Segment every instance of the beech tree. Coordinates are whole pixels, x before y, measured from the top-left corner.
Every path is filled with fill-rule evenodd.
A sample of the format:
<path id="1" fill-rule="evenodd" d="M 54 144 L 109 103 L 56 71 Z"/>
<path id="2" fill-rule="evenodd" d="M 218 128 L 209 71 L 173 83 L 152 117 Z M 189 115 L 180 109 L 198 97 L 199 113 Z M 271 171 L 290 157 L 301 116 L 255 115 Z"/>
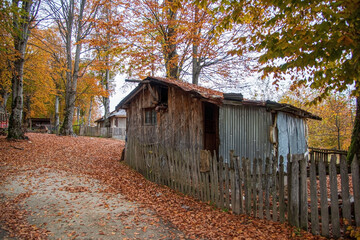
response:
<path id="1" fill-rule="evenodd" d="M 12 22 L 11 34 L 13 41 L 13 46 L 16 56 L 12 64 L 12 100 L 11 113 L 9 121 L 8 134 L 7 139 L 24 139 L 25 137 L 22 127 L 23 98 L 23 75 L 25 59 L 25 52 L 31 28 L 36 16 L 39 7 L 40 1 L 26 0 L 21 1 L 19 0 L 13 0 L 11 3 L 11 9 L 10 14 Z"/>
<path id="2" fill-rule="evenodd" d="M 259 63 L 266 67 L 262 69 L 265 77 L 271 76 L 275 79 L 274 84 L 290 75 L 293 82 L 292 88 L 304 86 L 319 90 L 319 95 L 314 99 L 314 103 L 319 102 L 334 91 L 341 92 L 353 87 L 352 94 L 356 99 L 356 115 L 348 159 L 353 159 L 354 154 L 360 155 L 360 67 L 359 63 L 360 53 L 360 36 L 359 32 L 360 20 L 360 6 L 358 1 L 349 0 L 341 1 L 320 0 L 310 1 L 293 1 L 289 0 L 281 1 L 270 0 L 234 1 L 209 1 L 219 3 L 217 11 L 227 12 L 228 16 L 223 22 L 222 28 L 228 28 L 234 23 L 249 23 L 252 27 L 252 34 L 250 38 L 239 38 L 236 52 L 241 55 L 245 51 L 256 51 L 260 52 Z M 248 47 L 243 47 L 242 43 L 251 42 L 252 46 Z M 206 5 L 209 0 L 199 1 L 200 6 Z"/>
<path id="3" fill-rule="evenodd" d="M 60 2 L 52 1 L 48 1 L 48 5 L 54 18 L 60 32 L 61 38 L 64 43 L 66 52 L 66 66 L 67 68 L 66 73 L 65 96 L 65 110 L 63 123 L 59 132 L 64 135 L 73 135 L 73 128 L 72 130 L 77 89 L 77 85 L 79 77 L 80 67 L 80 57 L 82 49 L 83 41 L 90 33 L 92 25 L 88 20 L 93 18 L 97 10 L 96 6 L 85 0 L 67 0 L 69 1 L 61 0 Z"/>

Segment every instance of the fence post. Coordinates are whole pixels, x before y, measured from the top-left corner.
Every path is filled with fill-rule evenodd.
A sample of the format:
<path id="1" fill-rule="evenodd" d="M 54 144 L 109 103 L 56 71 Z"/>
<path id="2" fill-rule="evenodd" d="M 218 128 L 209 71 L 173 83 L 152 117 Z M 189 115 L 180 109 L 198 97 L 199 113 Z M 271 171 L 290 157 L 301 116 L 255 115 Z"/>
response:
<path id="1" fill-rule="evenodd" d="M 284 190 L 285 186 L 284 181 L 284 157 L 282 156 L 280 156 L 279 173 L 279 213 L 280 221 L 282 224 L 285 220 L 285 208 L 284 195 L 285 191 Z"/>
<path id="2" fill-rule="evenodd" d="M 317 189 L 316 176 L 316 165 L 314 157 L 315 157 L 315 153 L 310 154 L 310 187 L 311 207 L 311 224 L 312 234 L 317 235 L 315 234 L 319 234 L 319 226 L 318 207 Z"/>
<path id="3" fill-rule="evenodd" d="M 354 200 L 355 220 L 357 228 L 358 227 L 360 227 L 360 190 L 359 185 L 360 187 L 359 168 L 359 163 L 356 155 L 355 153 L 351 166 L 352 180 L 353 184 Z"/>
<path id="4" fill-rule="evenodd" d="M 340 237 L 340 228 L 339 207 L 338 192 L 337 183 L 337 179 L 336 160 L 336 156 L 332 154 L 331 159 L 329 173 L 330 185 L 330 189 L 331 209 L 331 220 L 333 237 L 336 238 Z"/>
<path id="5" fill-rule="evenodd" d="M 303 155 L 301 155 L 300 164 L 300 227 L 305 230 L 309 229 L 308 228 L 308 205 L 307 198 L 308 200 L 307 181 L 307 163 L 308 163 L 307 159 L 308 158 Z"/>
<path id="6" fill-rule="evenodd" d="M 320 199 L 321 213 L 321 217 L 322 235 L 326 237 L 329 237 L 329 219 L 327 194 L 326 173 L 325 165 L 324 160 L 323 154 L 319 154 L 319 172 L 320 192 Z"/>
<path id="7" fill-rule="evenodd" d="M 291 165 L 291 179 L 288 180 L 291 182 L 290 197 L 291 200 L 290 205 L 289 219 L 290 225 L 297 227 L 299 227 L 300 226 L 299 221 L 299 205 L 300 207 L 299 200 L 299 160 L 298 155 L 293 155 Z"/>
<path id="8" fill-rule="evenodd" d="M 343 205 L 343 216 L 349 223 L 350 225 L 351 221 L 351 209 L 349 191 L 349 184 L 348 169 L 347 160 L 345 155 L 341 155 L 340 158 L 340 165 L 341 185 L 341 193 Z"/>

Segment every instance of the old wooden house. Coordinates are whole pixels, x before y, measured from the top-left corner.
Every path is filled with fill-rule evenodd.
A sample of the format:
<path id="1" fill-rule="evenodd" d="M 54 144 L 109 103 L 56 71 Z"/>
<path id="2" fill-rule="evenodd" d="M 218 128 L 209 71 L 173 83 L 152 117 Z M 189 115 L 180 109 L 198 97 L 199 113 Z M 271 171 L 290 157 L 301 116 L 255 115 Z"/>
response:
<path id="1" fill-rule="evenodd" d="M 126 129 L 127 133 L 127 148 L 130 142 L 136 142 L 147 145 L 159 144 L 164 147 L 179 150 L 190 148 L 212 150 L 226 159 L 232 149 L 237 156 L 252 158 L 256 157 L 264 159 L 271 156 L 302 153 L 307 152 L 306 129 L 306 119 L 321 119 L 306 111 L 287 104 L 282 104 L 270 101 L 256 101 L 243 99 L 242 94 L 228 94 L 184 82 L 165 78 L 147 77 L 128 95 L 119 103 L 116 109 L 126 109 L 127 119 Z"/>
<path id="2" fill-rule="evenodd" d="M 109 117 L 110 128 L 125 128 L 126 126 L 126 114 L 125 110 L 121 109 L 117 110 L 119 111 L 113 111 L 110 113 L 108 119 Z M 95 123 L 97 124 L 97 127 L 101 128 L 105 127 L 105 120 L 104 116 L 96 120 L 95 119 Z"/>

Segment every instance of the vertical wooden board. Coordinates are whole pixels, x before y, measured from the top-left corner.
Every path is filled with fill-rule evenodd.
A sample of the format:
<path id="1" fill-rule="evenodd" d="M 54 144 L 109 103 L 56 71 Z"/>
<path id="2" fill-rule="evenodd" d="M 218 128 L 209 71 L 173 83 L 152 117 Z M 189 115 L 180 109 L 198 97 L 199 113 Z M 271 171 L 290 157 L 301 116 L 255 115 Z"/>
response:
<path id="1" fill-rule="evenodd" d="M 252 203 L 253 201 L 252 207 L 253 211 L 253 215 L 255 218 L 258 217 L 257 210 L 257 178 L 256 171 L 258 162 L 256 158 L 255 157 L 252 163 L 252 176 L 251 180 L 252 184 L 251 183 L 252 193 Z"/>
<path id="2" fill-rule="evenodd" d="M 246 171 L 245 169 L 246 175 L 246 213 L 249 215 L 251 215 L 251 181 L 251 166 L 250 161 L 247 157 L 246 160 Z"/>
<path id="3" fill-rule="evenodd" d="M 353 186 L 354 200 L 355 221 L 357 227 L 360 227 L 360 184 L 359 167 L 359 163 L 356 155 L 355 155 L 351 164 L 351 169 Z"/>
<path id="4" fill-rule="evenodd" d="M 317 235 L 319 234 L 319 225 L 318 206 L 317 188 L 316 173 L 316 163 L 314 155 L 315 154 L 311 154 L 310 157 L 310 188 L 311 208 L 311 228 L 312 234 Z"/>
<path id="5" fill-rule="evenodd" d="M 289 217 L 290 213 L 291 197 L 291 187 L 292 169 L 292 157 L 289 153 L 287 156 L 287 175 L 286 179 L 287 183 L 287 209 L 286 207 L 287 213 L 288 223 L 290 223 L 290 219 Z"/>
<path id="6" fill-rule="evenodd" d="M 339 238 L 340 236 L 340 227 L 339 206 L 339 201 L 338 196 L 337 181 L 336 160 L 336 156 L 332 154 L 331 159 L 329 172 L 330 184 L 330 189 L 331 209 L 331 220 L 333 237 L 335 238 Z"/>
<path id="7" fill-rule="evenodd" d="M 235 201 L 235 206 L 233 206 L 233 211 L 235 214 L 239 214 L 240 213 L 240 209 L 239 188 L 239 178 L 240 178 L 239 174 L 239 170 L 238 166 L 239 162 L 239 157 L 235 156 L 234 159 L 234 173 L 235 177 L 234 181 L 235 189 L 234 196 L 233 194 Z"/>
<path id="8" fill-rule="evenodd" d="M 284 157 L 282 156 L 280 156 L 279 171 L 279 215 L 280 221 L 282 224 L 285 220 L 285 204 L 284 200 L 285 196 L 283 195 L 285 194 L 284 187 L 285 189 L 284 180 Z"/>
<path id="9" fill-rule="evenodd" d="M 229 163 L 224 162 L 226 163 L 224 163 L 225 167 L 225 172 L 224 170 L 225 178 L 225 186 L 224 190 L 225 196 L 225 207 L 228 209 L 230 209 L 230 203 L 229 186 Z"/>
<path id="10" fill-rule="evenodd" d="M 342 210 L 343 216 L 350 224 L 351 222 L 351 212 L 349 184 L 348 169 L 347 160 L 345 155 L 341 155 L 340 158 L 340 166 L 341 186 L 341 192 L 343 208 Z"/>
<path id="11" fill-rule="evenodd" d="M 240 157 L 238 158 L 238 162 L 239 180 L 238 182 L 239 186 L 239 213 L 242 214 L 244 213 L 243 197 L 244 197 L 243 189 L 244 177 L 244 170 L 243 172 L 244 166 L 244 159 L 243 157 L 240 161 Z"/>
<path id="12" fill-rule="evenodd" d="M 195 149 L 192 149 L 191 156 L 192 167 L 193 183 L 193 194 L 194 198 L 197 198 L 198 196 L 198 176 L 197 171 L 196 156 Z"/>
<path id="13" fill-rule="evenodd" d="M 300 163 L 300 227 L 305 230 L 309 229 L 308 228 L 308 203 L 307 178 L 307 168 L 308 162 L 306 157 L 302 155 L 301 154 Z"/>
<path id="14" fill-rule="evenodd" d="M 274 156 L 273 158 L 272 165 L 272 195 L 273 213 L 272 220 L 275 221 L 279 220 L 278 219 L 278 217 L 277 212 L 278 214 L 277 205 L 277 189 L 278 185 L 277 178 L 277 160 Z"/>
<path id="15" fill-rule="evenodd" d="M 270 167 L 271 169 L 270 162 L 270 158 L 268 157 L 267 156 L 266 161 L 265 170 L 264 181 L 266 185 L 265 186 L 265 207 L 266 219 L 268 220 L 272 219 L 270 217 L 270 183 L 269 179 L 270 175 Z"/>
<path id="16" fill-rule="evenodd" d="M 220 208 L 223 209 L 224 207 L 224 182 L 223 159 L 224 158 L 220 157 L 219 166 L 219 188 L 220 192 L 219 190 L 220 198 Z"/>
<path id="17" fill-rule="evenodd" d="M 325 165 L 324 160 L 322 155 L 320 155 L 319 162 L 319 173 L 320 193 L 320 197 L 321 217 L 321 232 L 323 236 L 328 237 L 329 237 L 329 219 L 327 194 L 326 173 Z"/>
<path id="18" fill-rule="evenodd" d="M 296 155 L 292 158 L 291 173 L 291 179 L 289 179 L 291 182 L 290 196 L 291 200 L 290 205 L 290 210 L 289 214 L 290 224 L 293 226 L 298 227 L 300 226 L 299 221 L 299 206 L 300 208 L 299 199 L 299 159 L 297 155 Z"/>
<path id="19" fill-rule="evenodd" d="M 248 167 L 248 163 L 247 159 L 243 158 L 242 157 L 243 163 L 243 171 L 244 177 L 243 181 L 244 191 L 244 208 L 243 213 L 248 214 L 249 214 L 248 209 L 248 202 L 249 198 L 248 193 L 248 173 L 247 169 Z"/>
<path id="20" fill-rule="evenodd" d="M 213 185 L 214 183 L 214 188 L 215 202 L 218 207 L 220 206 L 219 188 L 219 177 L 218 173 L 219 161 L 218 162 L 216 154 L 214 151 L 213 162 L 214 180 Z"/>
<path id="21" fill-rule="evenodd" d="M 184 153 L 185 154 L 184 156 L 185 164 L 186 180 L 185 179 L 186 185 L 186 190 L 185 190 L 187 195 L 191 195 L 191 187 L 190 189 L 191 183 L 191 176 L 189 160 L 189 149 L 186 149 Z"/>
<path id="22" fill-rule="evenodd" d="M 257 173 L 257 179 L 259 202 L 258 207 L 259 213 L 258 215 L 260 219 L 262 219 L 264 218 L 263 207 L 263 190 L 262 181 L 263 173 L 262 175 L 263 164 L 262 159 L 259 159 L 258 161 L 256 175 Z"/>
<path id="23" fill-rule="evenodd" d="M 231 200 L 231 208 L 233 212 L 235 212 L 236 196 L 236 192 L 235 169 L 235 160 L 233 155 L 231 153 L 230 162 L 230 176 Z"/>

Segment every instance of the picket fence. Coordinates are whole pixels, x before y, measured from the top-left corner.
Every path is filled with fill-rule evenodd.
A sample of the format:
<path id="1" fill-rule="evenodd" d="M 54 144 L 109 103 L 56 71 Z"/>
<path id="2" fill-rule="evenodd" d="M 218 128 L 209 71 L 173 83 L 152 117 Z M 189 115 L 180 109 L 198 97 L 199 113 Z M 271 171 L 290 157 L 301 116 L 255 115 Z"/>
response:
<path id="1" fill-rule="evenodd" d="M 79 134 L 82 136 L 100 137 L 113 138 L 122 139 L 120 140 L 125 140 L 126 133 L 126 129 L 124 128 L 105 128 L 84 126 L 80 126 Z"/>
<path id="2" fill-rule="evenodd" d="M 230 152 L 230 162 L 224 162 L 223 157 L 217 158 L 215 153 L 203 150 L 188 149 L 180 151 L 153 145 L 143 145 L 131 140 L 127 144 L 126 159 L 127 163 L 151 181 L 168 186 L 173 189 L 206 202 L 211 202 L 220 208 L 230 210 L 236 214 L 245 214 L 262 219 L 266 219 L 274 221 L 287 222 L 291 225 L 328 237 L 339 238 L 345 233 L 346 224 L 360 227 L 360 194 L 359 163 L 355 157 L 349 170 L 345 156 L 341 155 L 340 159 L 336 159 L 336 155 L 328 155 L 324 153 L 313 152 L 306 158 L 302 155 L 287 156 L 286 162 L 281 155 L 279 159 L 255 159 L 251 160 L 239 157 Z M 352 180 L 352 188 L 349 182 L 349 176 Z M 345 225 L 344 219 L 348 220 Z"/>

